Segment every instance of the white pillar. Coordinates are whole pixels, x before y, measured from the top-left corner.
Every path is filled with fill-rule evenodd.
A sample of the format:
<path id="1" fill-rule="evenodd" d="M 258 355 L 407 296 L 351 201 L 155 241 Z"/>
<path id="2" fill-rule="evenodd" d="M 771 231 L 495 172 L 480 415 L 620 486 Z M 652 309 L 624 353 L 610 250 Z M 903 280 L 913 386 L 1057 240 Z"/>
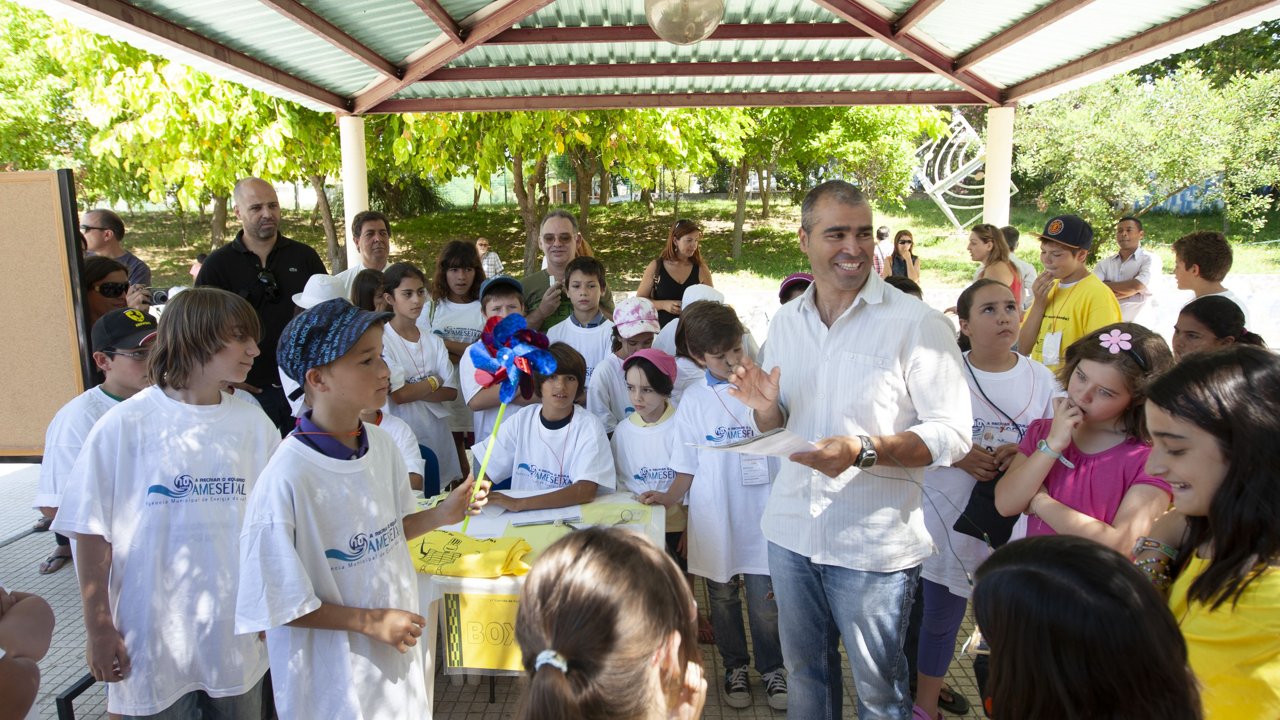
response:
<path id="1" fill-rule="evenodd" d="M 990 107 L 987 112 L 987 128 L 983 215 L 983 222 L 999 227 L 1009 224 L 1014 115 L 1015 107 Z"/>
<path id="2" fill-rule="evenodd" d="M 341 170 L 344 211 L 344 224 L 340 231 L 347 239 L 346 244 L 348 267 L 354 266 L 359 261 L 359 254 L 354 242 L 350 237 L 350 229 L 356 214 L 368 209 L 369 203 L 364 118 L 357 116 L 340 116 L 338 120 L 340 135 L 342 169 Z"/>

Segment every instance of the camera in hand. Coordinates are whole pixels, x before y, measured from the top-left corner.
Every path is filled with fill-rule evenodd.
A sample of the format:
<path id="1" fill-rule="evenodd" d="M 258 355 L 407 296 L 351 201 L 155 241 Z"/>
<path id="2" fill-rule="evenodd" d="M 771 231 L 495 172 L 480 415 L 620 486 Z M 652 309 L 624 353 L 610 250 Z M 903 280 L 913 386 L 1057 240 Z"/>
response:
<path id="1" fill-rule="evenodd" d="M 167 303 L 169 294 L 168 290 L 161 288 L 148 288 L 148 292 L 151 300 L 151 304 L 156 305 L 161 305 Z"/>

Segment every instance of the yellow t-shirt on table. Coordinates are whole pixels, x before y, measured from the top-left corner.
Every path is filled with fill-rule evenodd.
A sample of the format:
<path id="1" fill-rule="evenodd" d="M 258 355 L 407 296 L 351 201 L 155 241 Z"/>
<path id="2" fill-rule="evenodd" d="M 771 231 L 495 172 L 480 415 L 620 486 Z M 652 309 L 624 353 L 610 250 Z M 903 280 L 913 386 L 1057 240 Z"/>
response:
<path id="1" fill-rule="evenodd" d="M 1170 608 L 1179 624 L 1188 647 L 1190 665 L 1200 683 L 1206 720 L 1275 720 L 1280 717 L 1280 569 L 1271 566 L 1249 584 L 1233 608 L 1229 600 L 1214 610 L 1199 602 L 1187 602 L 1187 591 L 1193 580 L 1207 569 L 1209 560 L 1193 557 L 1173 585 L 1170 596 Z"/>

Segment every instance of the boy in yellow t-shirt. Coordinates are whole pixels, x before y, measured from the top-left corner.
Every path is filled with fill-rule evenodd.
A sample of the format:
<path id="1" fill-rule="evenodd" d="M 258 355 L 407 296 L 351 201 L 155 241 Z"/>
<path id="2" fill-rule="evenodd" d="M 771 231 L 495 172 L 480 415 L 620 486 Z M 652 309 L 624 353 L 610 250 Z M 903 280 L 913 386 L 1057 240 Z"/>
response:
<path id="1" fill-rule="evenodd" d="M 1092 227 L 1077 215 L 1063 215 L 1052 218 L 1041 235 L 1041 262 L 1045 269 L 1032 284 L 1033 302 L 1023 322 L 1019 335 L 1019 351 L 1055 370 L 1061 365 L 1064 351 L 1071 343 L 1095 329 L 1122 321 L 1117 299 L 1106 285 L 1089 271 L 1086 260 L 1093 238 Z"/>

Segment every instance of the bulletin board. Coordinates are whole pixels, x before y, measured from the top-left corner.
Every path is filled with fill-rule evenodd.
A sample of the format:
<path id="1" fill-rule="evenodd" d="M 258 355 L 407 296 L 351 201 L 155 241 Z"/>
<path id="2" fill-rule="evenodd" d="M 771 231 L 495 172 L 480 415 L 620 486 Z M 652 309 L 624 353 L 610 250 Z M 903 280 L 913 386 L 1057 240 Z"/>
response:
<path id="1" fill-rule="evenodd" d="M 0 355 L 0 394 L 4 399 L 5 412 L 0 412 L 0 460 L 30 459 L 43 455 L 44 432 L 58 409 L 86 389 L 90 360 L 80 284 L 81 251 L 77 237 L 77 222 L 73 179 L 69 170 L 41 172 L 0 173 L 0 260 L 4 281 L 0 283 L 0 313 L 4 313 L 5 346 Z"/>

